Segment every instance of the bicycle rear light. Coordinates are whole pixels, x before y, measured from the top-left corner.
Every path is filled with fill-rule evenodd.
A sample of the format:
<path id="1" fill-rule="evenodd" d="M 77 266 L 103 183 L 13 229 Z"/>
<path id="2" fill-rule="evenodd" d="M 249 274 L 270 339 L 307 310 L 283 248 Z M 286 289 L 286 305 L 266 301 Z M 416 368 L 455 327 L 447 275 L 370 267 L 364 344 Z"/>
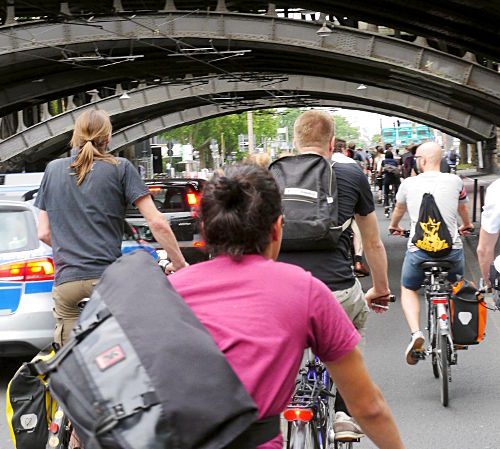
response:
<path id="1" fill-rule="evenodd" d="M 313 416 L 313 412 L 311 409 L 297 408 L 289 408 L 284 412 L 284 416 L 286 420 L 290 422 L 293 421 L 300 421 L 307 422 L 311 420 Z"/>
<path id="2" fill-rule="evenodd" d="M 432 298 L 432 300 L 431 300 L 433 304 L 447 304 L 447 298 L 445 297 L 441 297 L 437 298 Z"/>

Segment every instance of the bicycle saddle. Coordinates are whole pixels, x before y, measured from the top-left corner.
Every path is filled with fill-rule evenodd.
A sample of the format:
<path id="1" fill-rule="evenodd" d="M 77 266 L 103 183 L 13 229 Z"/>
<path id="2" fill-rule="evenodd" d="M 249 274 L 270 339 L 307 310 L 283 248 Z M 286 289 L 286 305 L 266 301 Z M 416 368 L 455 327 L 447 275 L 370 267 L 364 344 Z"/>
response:
<path id="1" fill-rule="evenodd" d="M 423 268 L 423 269 L 436 267 L 437 268 L 448 269 L 452 267 L 454 263 L 447 261 L 426 261 L 419 264 L 419 268 Z"/>

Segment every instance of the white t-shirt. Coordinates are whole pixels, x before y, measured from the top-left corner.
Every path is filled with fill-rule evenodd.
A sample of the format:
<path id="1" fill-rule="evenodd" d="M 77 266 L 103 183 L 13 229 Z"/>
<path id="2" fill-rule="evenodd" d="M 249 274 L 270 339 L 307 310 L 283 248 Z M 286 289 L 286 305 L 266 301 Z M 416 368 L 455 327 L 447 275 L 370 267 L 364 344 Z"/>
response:
<path id="1" fill-rule="evenodd" d="M 420 207 L 424 193 L 432 193 L 436 203 L 453 240 L 453 249 L 457 249 L 462 248 L 462 243 L 458 231 L 458 208 L 459 202 L 468 202 L 465 188 L 461 179 L 457 176 L 453 174 L 431 171 L 419 174 L 418 176 L 406 178 L 401 184 L 396 197 L 397 203 L 406 204 L 411 222 L 411 234 L 408 240 L 408 247 L 410 251 L 416 251 L 418 248 L 413 245 L 412 240 L 419 215 Z"/>
<path id="2" fill-rule="evenodd" d="M 485 200 L 481 217 L 481 227 L 490 234 L 497 234 L 500 230 L 500 178 L 495 181 L 487 188 Z M 497 256 L 495 260 L 495 267 L 500 273 L 500 256 Z"/>

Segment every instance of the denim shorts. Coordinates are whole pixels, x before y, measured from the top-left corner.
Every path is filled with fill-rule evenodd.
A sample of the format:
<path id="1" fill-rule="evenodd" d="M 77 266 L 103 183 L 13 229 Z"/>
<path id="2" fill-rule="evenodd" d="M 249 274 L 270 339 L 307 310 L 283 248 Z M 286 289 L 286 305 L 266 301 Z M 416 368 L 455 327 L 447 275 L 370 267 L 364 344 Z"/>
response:
<path id="1" fill-rule="evenodd" d="M 434 258 L 419 250 L 412 252 L 407 250 L 403 264 L 401 278 L 401 284 L 406 288 L 410 290 L 417 291 L 423 284 L 425 277 L 424 270 L 418 267 L 421 262 L 428 261 L 435 261 L 444 260 L 453 263 L 452 267 L 449 271 L 448 279 L 452 282 L 456 282 L 456 275 L 463 275 L 464 269 L 464 254 L 463 249 L 453 249 L 447 257 L 440 259 Z"/>

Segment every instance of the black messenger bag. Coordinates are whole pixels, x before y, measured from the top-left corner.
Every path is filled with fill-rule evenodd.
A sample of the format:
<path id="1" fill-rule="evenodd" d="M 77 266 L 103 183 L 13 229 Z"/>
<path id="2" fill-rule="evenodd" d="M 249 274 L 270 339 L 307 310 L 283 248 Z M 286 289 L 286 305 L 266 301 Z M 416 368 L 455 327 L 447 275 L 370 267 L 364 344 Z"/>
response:
<path id="1" fill-rule="evenodd" d="M 254 448 L 261 443 L 271 439 L 279 433 L 279 417 L 256 423 L 264 430 L 256 435 L 253 431 L 257 417 L 256 405 L 205 328 L 175 290 L 152 257 L 144 251 L 136 251 L 119 259 L 106 269 L 72 332 L 70 339 L 51 361 L 35 365 L 38 372 L 48 373 L 50 391 L 68 415 L 85 449 L 183 449 Z"/>

